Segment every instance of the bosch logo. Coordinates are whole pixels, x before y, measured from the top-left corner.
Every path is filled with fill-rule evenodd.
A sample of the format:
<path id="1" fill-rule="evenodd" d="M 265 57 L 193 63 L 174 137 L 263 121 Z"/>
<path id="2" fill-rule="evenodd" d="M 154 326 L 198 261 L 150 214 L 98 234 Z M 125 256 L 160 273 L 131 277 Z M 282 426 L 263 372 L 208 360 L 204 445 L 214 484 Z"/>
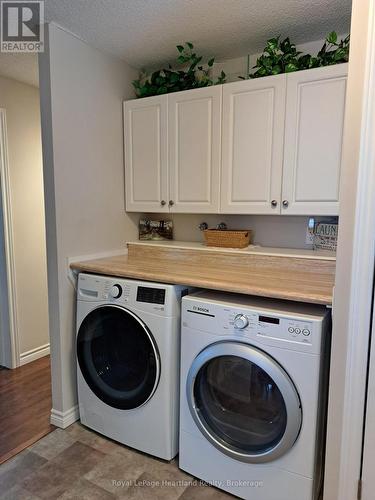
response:
<path id="1" fill-rule="evenodd" d="M 209 313 L 209 309 L 202 307 L 197 306 L 193 306 L 193 310 L 201 312 Z"/>

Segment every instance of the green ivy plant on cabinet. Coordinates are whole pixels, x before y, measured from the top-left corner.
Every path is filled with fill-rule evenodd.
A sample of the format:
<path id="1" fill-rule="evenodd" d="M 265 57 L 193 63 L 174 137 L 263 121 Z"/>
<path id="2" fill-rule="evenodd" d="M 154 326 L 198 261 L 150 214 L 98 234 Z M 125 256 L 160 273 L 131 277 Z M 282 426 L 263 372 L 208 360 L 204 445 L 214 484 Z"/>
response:
<path id="1" fill-rule="evenodd" d="M 347 63 L 331 66 L 197 89 L 165 95 L 127 101 L 124 105 L 125 140 L 126 210 L 139 212 L 167 212 L 252 214 L 337 215 L 339 205 L 339 186 L 347 72 Z"/>

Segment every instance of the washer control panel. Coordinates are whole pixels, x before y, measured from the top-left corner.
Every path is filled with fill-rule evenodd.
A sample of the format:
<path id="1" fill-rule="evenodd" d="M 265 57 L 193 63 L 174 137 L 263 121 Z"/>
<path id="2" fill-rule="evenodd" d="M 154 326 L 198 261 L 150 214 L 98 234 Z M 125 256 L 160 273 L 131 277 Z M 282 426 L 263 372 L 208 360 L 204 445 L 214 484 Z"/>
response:
<path id="1" fill-rule="evenodd" d="M 103 291 L 103 300 L 117 301 L 116 300 L 123 302 L 128 302 L 130 293 L 130 286 L 122 284 L 115 283 L 111 280 L 106 280 L 104 284 Z"/>
<path id="2" fill-rule="evenodd" d="M 238 329 L 242 329 L 246 328 L 249 324 L 249 321 L 246 315 L 242 314 L 237 314 L 234 319 L 233 322 L 235 328 Z"/>
<path id="3" fill-rule="evenodd" d="M 85 273 L 80 273 L 78 277 L 77 288 L 77 302 L 93 303 L 97 303 L 102 306 L 107 304 L 127 308 L 142 313 L 151 313 L 161 317 L 180 317 L 180 306 L 182 297 L 188 294 L 190 288 L 178 285 L 174 285 L 159 283 L 154 283 L 118 277 L 111 277 L 96 275 Z"/>
<path id="4" fill-rule="evenodd" d="M 121 297 L 122 293 L 122 289 L 121 285 L 117 284 L 115 284 L 110 288 L 109 292 L 109 296 L 112 298 L 116 299 Z"/>

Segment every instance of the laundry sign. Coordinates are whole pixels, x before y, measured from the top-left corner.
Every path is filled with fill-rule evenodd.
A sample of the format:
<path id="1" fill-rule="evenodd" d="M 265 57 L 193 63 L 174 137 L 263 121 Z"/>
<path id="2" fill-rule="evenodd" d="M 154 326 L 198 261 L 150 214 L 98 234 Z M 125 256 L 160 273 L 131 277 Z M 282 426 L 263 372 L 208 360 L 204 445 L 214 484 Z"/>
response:
<path id="1" fill-rule="evenodd" d="M 328 250 L 335 251 L 337 247 L 338 229 L 338 223 L 319 223 L 319 222 L 315 225 L 314 232 L 314 249 L 323 249 Z"/>

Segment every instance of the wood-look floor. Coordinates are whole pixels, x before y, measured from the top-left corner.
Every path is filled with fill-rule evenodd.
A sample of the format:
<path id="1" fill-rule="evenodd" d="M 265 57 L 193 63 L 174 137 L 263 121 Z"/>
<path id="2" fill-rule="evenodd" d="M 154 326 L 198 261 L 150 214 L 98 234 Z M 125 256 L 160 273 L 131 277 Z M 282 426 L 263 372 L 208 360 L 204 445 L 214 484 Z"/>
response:
<path id="1" fill-rule="evenodd" d="M 47 356 L 13 370 L 0 370 L 0 463 L 1 463 L 23 450 L 54 429 L 54 426 L 50 425 L 50 413 L 52 404 L 51 389 L 50 358 Z"/>

